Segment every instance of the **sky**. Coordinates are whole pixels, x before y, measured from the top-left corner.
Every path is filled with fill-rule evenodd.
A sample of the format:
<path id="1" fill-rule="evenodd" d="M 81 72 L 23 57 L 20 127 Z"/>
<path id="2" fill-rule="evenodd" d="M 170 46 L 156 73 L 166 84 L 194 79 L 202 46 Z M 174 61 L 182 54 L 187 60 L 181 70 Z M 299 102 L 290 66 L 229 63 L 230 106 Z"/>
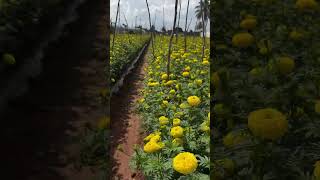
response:
<path id="1" fill-rule="evenodd" d="M 129 27 L 134 26 L 136 19 L 137 15 L 137 25 L 140 25 L 140 19 L 141 21 L 141 25 L 146 28 L 149 28 L 149 24 L 148 13 L 146 4 L 146 0 L 120 0 L 120 6 L 121 16 L 120 18 L 121 24 L 126 24 L 124 16 L 126 17 Z M 174 16 L 175 2 L 174 0 L 148 0 L 150 11 L 151 18 L 152 22 L 156 21 L 155 26 L 157 30 L 161 30 L 163 23 L 163 18 L 164 20 L 166 29 L 172 29 Z M 195 8 L 200 0 L 190 0 L 189 6 L 188 25 L 191 20 L 190 29 L 193 31 L 197 20 L 195 16 Z M 179 27 L 180 27 L 184 30 L 185 26 L 185 22 L 187 7 L 187 0 L 181 0 L 181 10 Z M 118 0 L 110 0 L 110 17 L 113 23 L 116 18 L 117 6 Z M 163 16 L 163 7 L 164 9 L 164 19 Z M 179 11 L 179 2 L 178 4 L 178 13 Z M 177 19 L 179 14 L 177 13 Z"/>

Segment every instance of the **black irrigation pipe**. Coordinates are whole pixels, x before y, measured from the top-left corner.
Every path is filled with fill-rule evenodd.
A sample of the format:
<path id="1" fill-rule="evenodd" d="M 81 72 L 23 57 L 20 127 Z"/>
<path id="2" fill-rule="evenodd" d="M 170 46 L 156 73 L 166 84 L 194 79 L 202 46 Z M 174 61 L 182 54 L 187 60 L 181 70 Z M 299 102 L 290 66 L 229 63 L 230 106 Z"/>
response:
<path id="1" fill-rule="evenodd" d="M 132 71 L 135 67 L 138 61 L 142 59 L 144 57 L 145 53 L 147 50 L 150 43 L 150 39 L 149 41 L 145 43 L 145 44 L 136 57 L 133 61 L 131 61 L 130 65 L 129 65 L 121 76 L 119 80 L 112 86 L 111 91 L 111 97 L 113 94 L 117 94 L 123 85 L 124 81 L 126 78 Z"/>
<path id="2" fill-rule="evenodd" d="M 44 52 L 47 47 L 59 39 L 63 34 L 65 27 L 78 19 L 77 8 L 88 0 L 75 0 L 73 4 L 72 4 L 66 9 L 65 13 L 54 27 L 47 34 L 43 41 L 39 43 L 32 57 L 26 58 L 25 63 L 21 65 L 18 69 L 17 68 L 11 77 L 7 77 L 5 82 L 1 82 L 0 87 L 0 116 L 1 116 L 6 107 L 8 102 L 13 99 L 22 95 L 28 90 L 29 86 L 29 79 L 34 78 L 40 75 L 42 70 L 42 63 L 41 61 L 44 56 Z M 2 69 L 0 66 L 0 70 Z"/>

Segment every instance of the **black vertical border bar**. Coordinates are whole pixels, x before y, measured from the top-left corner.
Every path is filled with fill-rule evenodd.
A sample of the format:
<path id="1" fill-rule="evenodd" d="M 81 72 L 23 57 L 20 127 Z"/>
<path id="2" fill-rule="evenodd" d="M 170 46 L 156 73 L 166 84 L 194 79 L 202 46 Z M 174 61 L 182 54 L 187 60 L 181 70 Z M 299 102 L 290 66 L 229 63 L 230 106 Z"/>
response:
<path id="1" fill-rule="evenodd" d="M 212 69 L 214 58 L 214 37 L 215 35 L 213 30 L 214 28 L 214 20 L 213 13 L 214 1 L 216 0 L 211 0 L 210 3 L 210 18 L 209 16 L 210 22 L 210 71 L 209 69 L 210 73 L 210 179 L 212 179 L 212 161 L 214 156 L 213 149 L 213 132 L 214 134 L 213 127 L 214 120 L 213 117 L 213 111 L 214 101 L 213 97 L 214 91 L 212 83 L 211 84 L 212 78 L 212 73 L 213 73 Z"/>
<path id="2" fill-rule="evenodd" d="M 106 34 L 107 32 L 106 39 L 106 50 L 105 48 L 106 54 L 106 66 L 105 70 L 106 78 L 106 82 L 109 94 L 109 101 L 107 106 L 106 107 L 107 117 L 109 117 L 111 124 L 110 109 L 111 109 L 110 102 L 111 97 L 110 96 L 111 89 L 110 82 L 110 32 L 111 34 L 110 27 L 110 2 L 109 0 L 105 0 L 106 8 L 106 22 L 105 20 L 106 26 Z M 110 134 L 111 133 L 107 133 L 106 141 L 107 150 L 108 156 L 107 154 L 108 159 L 107 160 L 108 164 L 106 168 L 107 175 L 106 180 L 109 179 L 107 180 L 111 179 L 111 172 L 112 167 L 110 165 L 111 158 L 110 147 Z M 112 130 L 110 128 L 110 130 L 109 132 Z"/>

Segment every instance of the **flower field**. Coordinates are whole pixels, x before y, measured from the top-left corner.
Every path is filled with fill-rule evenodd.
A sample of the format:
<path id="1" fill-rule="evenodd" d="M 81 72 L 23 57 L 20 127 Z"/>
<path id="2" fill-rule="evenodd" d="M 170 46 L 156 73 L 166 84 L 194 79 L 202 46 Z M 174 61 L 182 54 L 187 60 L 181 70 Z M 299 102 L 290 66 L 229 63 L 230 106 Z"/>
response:
<path id="1" fill-rule="evenodd" d="M 212 145 L 211 165 L 212 169 L 211 174 L 214 179 L 246 180 L 251 179 L 264 180 L 269 179 L 320 180 L 320 123 L 319 119 L 320 109 L 320 103 L 319 99 L 320 91 L 319 31 L 320 26 L 319 2 L 314 0 L 286 0 L 282 1 L 268 0 L 229 0 L 227 1 L 215 1 L 211 7 L 213 20 L 216 28 L 213 28 L 214 36 L 212 44 L 214 49 L 213 60 L 211 66 L 211 79 L 213 90 L 212 97 L 213 107 L 213 126 L 211 131 Z"/>
<path id="2" fill-rule="evenodd" d="M 149 39 L 150 37 L 149 35 L 129 34 L 117 34 L 114 43 L 115 43 L 113 49 L 110 50 L 110 64 L 111 82 L 114 83 L 117 81 L 130 63 L 138 54 L 141 49 L 142 49 Z M 113 36 L 114 35 L 111 35 L 110 40 L 110 44 L 112 44 Z"/>
<path id="3" fill-rule="evenodd" d="M 184 51 L 184 42 L 182 38 L 174 46 L 171 56 L 171 74 L 166 74 L 167 56 L 169 41 L 169 37 L 157 37 L 155 41 L 155 60 L 153 57 L 150 45 L 147 63 L 148 65 L 145 70 L 147 73 L 142 91 L 143 97 L 137 102 L 139 112 L 143 120 L 143 126 L 146 132 L 146 136 L 144 139 L 144 146 L 136 148 L 132 163 L 133 167 L 141 170 L 147 179 L 209 179 L 210 153 L 209 140 L 210 142 L 210 93 L 209 72 L 210 68 L 209 57 L 209 45 L 205 50 L 205 56 L 202 60 L 201 54 L 202 48 L 202 40 L 198 37 L 188 37 L 187 52 Z"/>

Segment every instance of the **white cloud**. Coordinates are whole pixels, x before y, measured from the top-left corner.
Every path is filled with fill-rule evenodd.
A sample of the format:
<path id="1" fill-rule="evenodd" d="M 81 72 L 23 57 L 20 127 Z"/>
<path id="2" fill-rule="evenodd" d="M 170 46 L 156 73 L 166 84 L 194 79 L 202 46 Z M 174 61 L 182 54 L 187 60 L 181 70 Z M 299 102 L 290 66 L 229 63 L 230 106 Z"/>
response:
<path id="1" fill-rule="evenodd" d="M 147 28 L 149 25 L 148 15 L 147 8 L 145 0 L 120 0 L 120 10 L 121 12 L 120 23 L 123 24 L 125 23 L 124 17 L 124 13 L 130 27 L 134 25 L 136 21 L 137 16 L 137 25 L 140 25 L 140 20 L 142 26 Z M 172 29 L 173 24 L 175 0 L 148 0 L 152 22 L 156 21 L 156 29 L 160 30 L 163 25 L 163 19 L 165 25 L 167 29 Z M 192 20 L 190 27 L 193 31 L 197 20 L 195 16 L 195 8 L 200 0 L 190 0 L 189 8 L 188 23 Z M 185 21 L 187 8 L 187 0 L 181 0 L 181 10 L 179 27 L 184 29 L 185 25 Z M 112 21 L 115 21 L 116 16 L 117 6 L 118 0 L 110 0 L 110 14 Z M 164 19 L 163 16 L 163 8 L 164 10 Z M 178 5 L 178 11 L 179 9 L 179 3 Z"/>

